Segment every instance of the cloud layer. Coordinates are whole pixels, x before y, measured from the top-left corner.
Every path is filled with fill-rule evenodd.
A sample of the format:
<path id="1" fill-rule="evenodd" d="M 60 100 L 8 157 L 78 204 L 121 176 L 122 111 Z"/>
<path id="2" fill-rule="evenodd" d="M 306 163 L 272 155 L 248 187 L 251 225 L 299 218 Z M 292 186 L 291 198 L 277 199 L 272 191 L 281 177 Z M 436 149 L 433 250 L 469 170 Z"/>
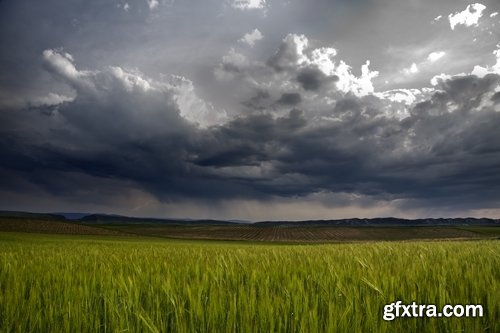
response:
<path id="1" fill-rule="evenodd" d="M 2 165 L 2 175 L 11 179 L 3 185 L 16 190 L 27 184 L 56 195 L 92 189 L 99 180 L 122 183 L 165 201 L 195 198 L 202 200 L 235 199 L 264 200 L 282 197 L 308 197 L 319 193 L 350 194 L 352 201 L 398 201 L 402 206 L 468 205 L 472 208 L 496 207 L 500 194 L 490 183 L 499 181 L 500 149 L 499 74 L 488 74 L 481 78 L 471 75 L 442 79 L 426 99 L 408 106 L 406 117 L 398 117 L 390 112 L 391 108 L 405 104 L 372 95 L 369 79 L 375 75 L 365 66 L 360 77 L 355 77 L 343 61 L 335 61 L 334 49 L 310 49 L 304 36 L 286 36 L 276 53 L 263 62 L 237 59 L 233 54 L 219 70 L 231 74 L 229 80 L 238 80 L 249 91 L 254 91 L 253 100 L 243 101 L 241 112 L 230 119 L 193 94 L 192 83 L 183 78 L 173 78 L 168 82 L 156 81 L 118 67 L 110 67 L 103 70 L 81 70 L 76 67 L 72 56 L 61 51 L 47 50 L 42 53 L 47 72 L 73 89 L 74 97 L 49 102 L 28 110 L 15 110 L 2 113 L 2 123 L 12 125 L 2 128 L 3 143 L 1 151 L 7 162 Z"/>
<path id="2" fill-rule="evenodd" d="M 329 42 L 322 40 L 313 25 L 295 29 L 312 31 L 313 38 L 305 33 L 277 32 L 266 25 L 266 17 L 277 17 L 278 4 L 264 1 L 234 1 L 214 9 L 221 21 L 229 10 L 243 26 L 215 36 L 202 29 L 193 32 L 177 21 L 184 39 L 176 40 L 168 29 L 158 29 L 156 18 L 179 19 L 167 10 L 181 10 L 167 7 L 163 1 L 143 1 L 140 10 L 135 2 L 120 4 L 120 20 L 129 20 L 128 15 L 142 15 L 140 20 L 126 22 L 138 32 L 127 36 L 140 47 L 120 55 L 104 50 L 97 36 L 83 45 L 95 51 L 85 57 L 60 45 L 71 43 L 48 42 L 24 55 L 28 69 L 15 68 L 14 53 L 0 66 L 0 111 L 1 197 L 4 209 L 37 207 L 37 201 L 53 210 L 83 207 L 110 207 L 111 212 L 200 217 L 290 218 L 398 215 L 402 216 L 451 215 L 499 210 L 500 199 L 500 133 L 500 50 L 492 47 L 490 32 L 497 32 L 491 5 L 471 4 L 463 11 L 446 11 L 450 23 L 432 19 L 440 12 L 427 14 L 433 27 L 443 26 L 440 37 L 458 36 L 460 43 L 440 43 L 447 38 L 383 49 L 364 38 L 359 54 L 348 54 L 345 41 Z M 483 38 L 483 46 L 467 52 L 481 52 L 482 60 L 473 62 L 461 52 L 464 39 Z M 156 43 L 144 44 L 141 38 L 156 33 L 154 41 L 168 40 L 170 49 L 157 55 Z M 278 9 L 292 16 L 300 9 L 284 2 Z M 319 2 L 309 10 L 329 12 L 330 4 Z M 83 29 L 75 21 L 75 35 L 89 33 L 95 26 Z M 140 51 L 144 67 L 128 55 Z M 168 70 L 159 70 L 171 52 L 178 52 L 168 60 Z M 196 49 L 185 41 L 190 38 L 196 41 Z"/>

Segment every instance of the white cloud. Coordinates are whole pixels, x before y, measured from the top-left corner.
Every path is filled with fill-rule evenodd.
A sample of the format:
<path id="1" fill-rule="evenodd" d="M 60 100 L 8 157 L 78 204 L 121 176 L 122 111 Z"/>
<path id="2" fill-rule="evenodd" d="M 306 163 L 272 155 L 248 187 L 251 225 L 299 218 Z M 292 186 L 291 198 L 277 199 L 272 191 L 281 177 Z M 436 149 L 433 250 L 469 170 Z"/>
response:
<path id="1" fill-rule="evenodd" d="M 264 37 L 258 29 L 254 29 L 252 32 L 245 34 L 240 40 L 239 38 L 239 42 L 248 44 L 249 46 L 253 47 L 257 41 L 261 40 Z"/>
<path id="2" fill-rule="evenodd" d="M 372 79 L 378 76 L 380 72 L 369 70 L 370 62 L 368 59 L 365 64 L 361 66 L 361 75 L 357 76 L 352 73 L 352 68 L 344 61 L 340 59 L 336 59 L 337 51 L 333 48 L 329 47 L 311 48 L 307 37 L 303 35 L 289 34 L 284 39 L 277 53 L 271 58 L 273 65 L 291 75 L 288 81 L 283 81 L 282 76 L 279 80 L 281 87 L 287 86 L 291 87 L 295 84 L 297 72 L 305 69 L 316 68 L 325 75 L 326 80 L 334 83 L 337 89 L 344 93 L 352 93 L 357 96 L 365 96 L 373 93 L 374 89 Z"/>
<path id="3" fill-rule="evenodd" d="M 303 65 L 310 64 L 310 61 L 308 57 L 304 52 L 305 50 L 309 48 L 309 42 L 308 38 L 304 35 L 292 34 L 288 34 L 283 40 L 281 46 L 273 57 L 275 62 L 278 67 L 295 67 L 298 65 Z"/>
<path id="4" fill-rule="evenodd" d="M 488 74 L 494 73 L 495 74 L 500 74 L 500 49 L 500 45 L 497 45 L 498 49 L 492 52 L 496 57 L 496 62 L 492 67 L 488 66 L 484 67 L 477 65 L 474 68 L 470 74 L 475 75 L 479 77 L 483 77 Z"/>
<path id="5" fill-rule="evenodd" d="M 318 66 L 318 68 L 328 75 L 332 75 L 334 73 L 335 67 L 334 57 L 337 55 L 336 49 L 329 47 L 322 47 L 312 51 L 311 56 L 311 61 Z"/>
<path id="6" fill-rule="evenodd" d="M 466 74 L 464 73 L 462 73 L 454 75 L 444 74 L 446 73 L 442 73 L 438 75 L 435 75 L 430 81 L 431 85 L 436 86 L 440 83 L 451 79 L 454 77 L 462 76 L 466 76 Z"/>
<path id="7" fill-rule="evenodd" d="M 201 99 L 196 95 L 193 83 L 187 78 L 180 76 L 171 76 L 170 85 L 174 93 L 174 98 L 180 110 L 180 115 L 186 119 L 203 127 L 224 123 L 227 119 L 227 115 L 224 111 L 218 112 L 211 103 L 208 103 Z"/>
<path id="8" fill-rule="evenodd" d="M 241 73 L 244 69 L 250 65 L 250 61 L 242 54 L 237 52 L 234 48 L 231 48 L 226 55 L 222 56 L 222 64 L 214 70 L 214 74 L 217 80 L 228 80 L 233 79 L 237 75 Z"/>
<path id="9" fill-rule="evenodd" d="M 224 92 L 226 99 L 224 106 L 232 117 L 248 110 L 266 110 L 278 116 L 285 116 L 290 110 L 290 106 L 310 110 L 309 116 L 320 116 L 327 110 L 332 108 L 337 100 L 347 94 L 354 96 L 366 96 L 374 93 L 375 89 L 373 79 L 378 76 L 380 72 L 370 69 L 370 61 L 366 61 L 361 67 L 360 74 L 354 74 L 351 66 L 337 56 L 337 51 L 330 47 L 315 47 L 311 46 L 307 37 L 303 35 L 290 34 L 284 37 L 274 54 L 258 59 L 247 57 L 232 49 L 222 57 L 220 64 L 214 69 L 214 75 Z M 286 102 L 292 96 L 296 98 Z"/>
<path id="10" fill-rule="evenodd" d="M 371 80 L 379 75 L 379 71 L 371 71 L 369 68 L 370 62 L 368 59 L 365 64 L 361 66 L 362 73 L 361 77 L 356 79 L 355 83 L 357 83 L 357 89 L 351 89 L 357 96 L 362 96 L 370 94 L 374 92 L 374 88 Z"/>
<path id="11" fill-rule="evenodd" d="M 159 3 L 159 1 L 157 0 L 147 0 L 147 3 L 150 10 L 154 9 L 154 8 L 158 7 Z"/>
<path id="12" fill-rule="evenodd" d="M 490 18 L 492 18 L 498 15 L 498 12 L 495 12 L 490 14 Z"/>
<path id="13" fill-rule="evenodd" d="M 140 74 L 132 73 L 125 71 L 119 67 L 112 66 L 108 68 L 115 78 L 117 78 L 122 84 L 126 91 L 130 92 L 135 89 L 139 89 L 143 91 L 147 91 L 151 89 L 151 84 L 145 79 L 140 76 Z"/>
<path id="14" fill-rule="evenodd" d="M 232 64 L 239 67 L 243 67 L 249 63 L 248 59 L 242 54 L 237 52 L 234 48 L 231 48 L 228 53 L 227 55 L 223 56 L 223 62 L 228 64 Z"/>
<path id="15" fill-rule="evenodd" d="M 153 89 L 151 81 L 142 77 L 140 73 L 136 73 L 128 71 L 116 66 L 111 66 L 103 71 L 88 71 L 76 69 L 73 58 L 69 54 L 60 52 L 56 50 L 49 49 L 42 52 L 46 65 L 50 71 L 68 83 L 77 91 L 81 92 L 84 90 L 88 93 L 99 92 L 103 90 L 108 90 L 119 87 L 126 92 L 131 92 L 135 90 L 146 91 Z"/>
<path id="16" fill-rule="evenodd" d="M 94 83 L 89 78 L 96 73 L 94 72 L 82 70 L 77 70 L 73 63 L 74 59 L 70 54 L 51 49 L 46 49 L 42 54 L 44 62 L 47 68 L 61 79 L 77 90 L 85 90 L 90 91 L 96 89 Z"/>
<path id="17" fill-rule="evenodd" d="M 489 74 L 496 74 L 500 75 L 500 44 L 496 46 L 499 48 L 491 53 L 495 54 L 496 62 L 492 66 L 488 66 L 484 67 L 479 65 L 474 66 L 474 67 L 470 73 L 464 73 L 464 72 L 457 74 L 451 75 L 443 73 L 434 76 L 430 81 L 433 86 L 436 86 L 442 82 L 449 80 L 453 78 L 466 76 L 469 75 L 473 75 L 478 76 L 480 79 Z"/>
<path id="18" fill-rule="evenodd" d="M 482 13 L 487 7 L 482 4 L 478 3 L 474 3 L 467 6 L 465 10 L 461 12 L 457 12 L 448 16 L 450 24 L 451 29 L 454 30 L 456 25 L 464 25 L 468 27 L 473 26 L 477 26 L 480 17 L 482 17 Z"/>
<path id="19" fill-rule="evenodd" d="M 483 77 L 490 73 L 490 72 L 488 69 L 488 68 L 477 65 L 475 65 L 471 73 L 473 75 L 475 75 L 479 77 Z"/>
<path id="20" fill-rule="evenodd" d="M 434 62 L 440 59 L 444 56 L 445 56 L 446 52 L 442 51 L 438 51 L 440 52 L 433 52 L 429 54 L 427 59 L 432 62 Z"/>
<path id="21" fill-rule="evenodd" d="M 442 73 L 433 77 L 430 82 L 434 87 L 440 83 L 457 77 L 461 77 L 469 75 L 473 75 L 478 76 L 480 79 L 489 74 L 496 74 L 500 75 L 500 49 L 500 45 L 497 45 L 498 49 L 492 52 L 496 56 L 496 61 L 494 65 L 485 67 L 478 65 L 474 66 L 473 70 L 469 73 L 462 73 L 451 75 L 446 74 Z"/>
<path id="22" fill-rule="evenodd" d="M 56 50 L 44 50 L 43 55 L 47 69 L 72 87 L 76 95 L 75 100 L 79 97 L 90 100 L 97 100 L 104 105 L 121 103 L 126 104 L 124 112 L 136 113 L 138 110 L 151 108 L 151 112 L 160 114 L 169 109 L 176 109 L 179 115 L 191 123 L 204 127 L 222 123 L 227 120 L 225 112 L 216 110 L 211 104 L 206 102 L 197 96 L 192 81 L 180 76 L 173 76 L 168 80 L 153 80 L 136 71 L 127 70 L 117 66 L 112 66 L 100 71 L 81 71 L 76 68 L 70 55 Z M 48 97 L 38 100 L 38 105 L 53 105 L 73 100 L 73 98 L 51 93 Z M 172 106 L 171 100 L 176 103 Z"/>
<path id="23" fill-rule="evenodd" d="M 42 97 L 36 98 L 31 101 L 29 101 L 29 105 L 38 107 L 39 106 L 53 106 L 61 104 L 65 102 L 70 102 L 74 100 L 74 97 L 71 97 L 60 94 L 54 93 L 50 93 L 47 95 Z"/>
<path id="24" fill-rule="evenodd" d="M 403 69 L 402 72 L 408 75 L 413 74 L 415 74 L 419 72 L 419 71 L 418 67 L 416 63 L 412 63 L 412 65 L 408 68 Z"/>
<path id="25" fill-rule="evenodd" d="M 415 89 L 392 89 L 394 90 L 389 90 L 381 92 L 375 93 L 373 94 L 379 98 L 386 99 L 395 102 L 403 103 L 407 105 L 411 105 L 417 100 L 417 96 L 422 94 L 421 90 Z"/>
<path id="26" fill-rule="evenodd" d="M 293 50 L 296 60 L 295 65 L 301 66 L 314 65 L 318 67 L 324 74 L 332 77 L 337 75 L 338 79 L 336 83 L 337 88 L 343 92 L 351 92 L 358 96 L 364 96 L 373 93 L 374 88 L 371 80 L 379 75 L 379 71 L 372 71 L 369 69 L 370 61 L 367 60 L 365 64 L 361 66 L 361 76 L 357 77 L 351 73 L 352 68 L 342 60 L 337 62 L 334 58 L 338 53 L 334 48 L 324 47 L 309 50 L 309 42 L 306 36 L 302 35 L 289 34 L 283 42 L 290 46 L 286 49 Z"/>
<path id="27" fill-rule="evenodd" d="M 436 21 L 436 22 L 442 19 L 442 15 L 440 15 L 436 17 L 435 16 L 434 21 Z"/>
<path id="28" fill-rule="evenodd" d="M 126 11 L 128 11 L 130 7 L 131 6 L 127 3 L 126 2 L 123 6 L 123 9 Z"/>
<path id="29" fill-rule="evenodd" d="M 337 54 L 336 49 L 329 47 L 323 47 L 307 51 L 309 48 L 309 40 L 303 35 L 299 35 L 289 34 L 284 40 L 284 42 L 294 44 L 293 49 L 296 55 L 297 65 L 315 65 L 325 74 L 329 76 L 337 76 L 338 80 L 336 83 L 337 88 L 343 92 L 351 92 L 358 96 L 364 96 L 374 92 L 374 88 L 371 80 L 379 75 L 379 71 L 372 71 L 369 69 L 370 61 L 367 60 L 365 64 L 361 67 L 361 76 L 357 77 L 351 73 L 352 68 L 342 60 L 337 62 L 334 58 Z"/>
<path id="30" fill-rule="evenodd" d="M 264 8 L 266 4 L 266 0 L 234 0 L 231 7 L 242 10 L 257 9 L 262 9 Z"/>
<path id="31" fill-rule="evenodd" d="M 66 77 L 71 79 L 75 79 L 79 77 L 81 73 L 77 71 L 75 67 L 72 62 L 74 60 L 72 56 L 67 53 L 61 53 L 54 50 L 49 49 L 42 52 L 44 60 L 53 65 L 53 68 L 57 70 L 60 74 Z"/>

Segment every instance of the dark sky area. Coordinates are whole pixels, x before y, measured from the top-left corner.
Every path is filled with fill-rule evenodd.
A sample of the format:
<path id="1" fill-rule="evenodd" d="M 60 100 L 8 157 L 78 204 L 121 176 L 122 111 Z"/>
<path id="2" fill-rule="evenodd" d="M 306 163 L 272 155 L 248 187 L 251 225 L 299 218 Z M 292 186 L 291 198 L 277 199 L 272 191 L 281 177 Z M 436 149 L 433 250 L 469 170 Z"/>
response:
<path id="1" fill-rule="evenodd" d="M 500 216 L 500 14 L 500 2 L 493 0 L 476 3 L 452 0 L 334 0 L 291 1 L 281 0 L 147 0 L 125 1 L 70 0 L 64 1 L 0 0 L 0 209 L 47 212 L 62 211 L 96 212 L 143 216 L 263 220 L 393 216 L 406 217 Z"/>

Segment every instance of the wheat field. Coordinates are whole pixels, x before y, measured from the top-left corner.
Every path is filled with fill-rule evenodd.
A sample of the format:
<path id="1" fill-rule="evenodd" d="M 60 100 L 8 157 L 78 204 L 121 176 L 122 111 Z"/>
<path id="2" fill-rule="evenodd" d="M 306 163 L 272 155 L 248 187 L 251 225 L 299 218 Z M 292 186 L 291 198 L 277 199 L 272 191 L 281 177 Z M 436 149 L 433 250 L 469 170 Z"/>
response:
<path id="1" fill-rule="evenodd" d="M 295 245 L 235 242 L 191 241 L 95 236 L 42 235 L 0 232 L 0 332 L 404 332 L 500 332 L 500 242 L 495 240 L 457 241 L 372 242 L 368 243 Z M 484 318 L 398 318 L 392 321 L 382 320 L 383 306 L 396 300 L 426 304 L 483 304 Z"/>

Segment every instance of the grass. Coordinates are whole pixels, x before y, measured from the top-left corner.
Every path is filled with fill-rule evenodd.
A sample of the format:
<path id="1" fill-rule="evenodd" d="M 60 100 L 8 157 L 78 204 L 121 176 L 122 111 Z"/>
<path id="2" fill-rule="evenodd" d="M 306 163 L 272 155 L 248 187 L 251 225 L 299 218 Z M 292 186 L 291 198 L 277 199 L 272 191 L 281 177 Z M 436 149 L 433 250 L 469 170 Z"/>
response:
<path id="1" fill-rule="evenodd" d="M 484 234 L 492 237 L 497 236 L 495 237 L 500 237 L 500 228 L 491 226 L 489 227 L 481 227 L 475 226 L 473 227 L 461 227 L 460 229 L 468 231 L 475 232 L 480 234 Z"/>
<path id="2" fill-rule="evenodd" d="M 66 236 L 8 233 L 0 233 L 0 332 L 303 332 L 500 332 L 500 241 L 490 240 L 442 242 L 389 242 L 313 245 L 277 245 L 240 242 L 214 242 L 95 236 Z M 427 304 L 482 304 L 485 310 L 484 318 L 398 318 L 388 323 L 382 319 L 383 306 L 397 300 Z"/>

